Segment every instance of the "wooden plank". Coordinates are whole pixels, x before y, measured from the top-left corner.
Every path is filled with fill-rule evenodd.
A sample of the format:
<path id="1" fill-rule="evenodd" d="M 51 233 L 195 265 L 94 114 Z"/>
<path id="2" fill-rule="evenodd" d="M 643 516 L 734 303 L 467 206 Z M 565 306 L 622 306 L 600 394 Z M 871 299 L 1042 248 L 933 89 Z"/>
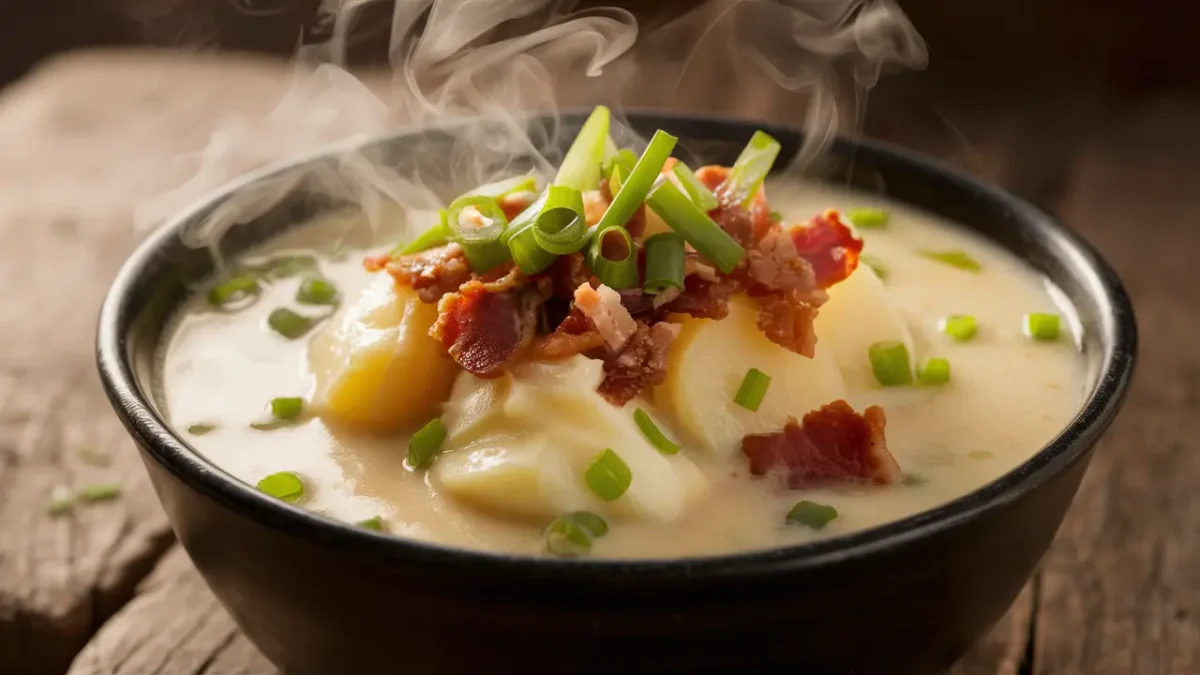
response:
<path id="1" fill-rule="evenodd" d="M 1079 158 L 1064 207 L 1065 220 L 1085 233 L 1120 271 L 1134 300 L 1141 329 L 1140 365 L 1126 409 L 1101 446 L 1045 566 L 1037 620 L 1034 672 L 1043 675 L 1188 675 L 1200 672 L 1200 453 L 1195 442 L 1200 435 L 1200 355 L 1195 348 L 1200 329 L 1200 305 L 1197 301 L 1200 197 L 1200 139 L 1194 124 L 1200 113 L 1198 100 L 1167 99 L 1138 109 L 1119 112 Z"/>

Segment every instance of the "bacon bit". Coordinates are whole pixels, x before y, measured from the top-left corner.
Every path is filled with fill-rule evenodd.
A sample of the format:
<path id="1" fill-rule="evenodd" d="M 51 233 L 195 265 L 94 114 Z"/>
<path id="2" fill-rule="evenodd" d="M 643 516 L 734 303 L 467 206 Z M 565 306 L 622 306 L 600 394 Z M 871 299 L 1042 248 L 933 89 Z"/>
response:
<path id="1" fill-rule="evenodd" d="M 596 199 L 597 203 L 591 204 L 587 201 L 589 192 L 584 194 L 585 202 L 585 215 L 589 226 L 596 225 L 614 199 L 608 181 L 602 181 L 599 195 Z M 646 224 L 645 205 L 641 203 L 627 222 L 622 224 L 632 237 L 639 237 L 643 232 Z M 599 206 L 602 201 L 603 207 Z"/>
<path id="2" fill-rule="evenodd" d="M 703 280 L 714 283 L 719 281 L 717 270 L 708 264 L 702 261 L 698 254 L 687 254 L 685 258 L 685 276 L 696 275 Z"/>
<path id="3" fill-rule="evenodd" d="M 648 327 L 645 323 L 638 321 L 636 330 L 620 352 L 610 355 L 604 362 L 605 379 L 598 388 L 598 392 L 614 405 L 622 406 L 641 392 L 645 387 L 661 385 L 666 379 L 666 369 L 669 350 L 680 330 L 678 325 L 667 323 L 658 323 Z"/>
<path id="4" fill-rule="evenodd" d="M 668 157 L 661 171 L 662 174 L 667 174 L 671 173 L 675 165 L 679 162 L 678 158 L 672 157 Z"/>
<path id="5" fill-rule="evenodd" d="M 591 275 L 585 264 L 585 260 L 581 252 L 558 256 L 549 268 L 542 274 L 550 279 L 553 285 L 553 296 L 566 300 L 573 299 L 575 290 L 581 284 L 586 283 L 591 279 Z"/>
<path id="6" fill-rule="evenodd" d="M 585 354 L 599 350 L 605 346 L 605 339 L 596 328 L 593 322 L 577 308 L 572 307 L 568 315 L 551 334 L 545 337 L 535 349 L 535 354 L 540 358 L 563 358 L 579 354 Z"/>
<path id="7" fill-rule="evenodd" d="M 499 201 L 499 205 L 506 217 L 510 221 L 531 205 L 538 198 L 534 192 L 528 191 L 508 193 Z"/>
<path id="8" fill-rule="evenodd" d="M 368 273 L 375 273 L 385 268 L 392 259 L 392 255 L 390 253 L 364 257 L 363 266 Z"/>
<path id="9" fill-rule="evenodd" d="M 756 244 L 747 250 L 744 268 L 736 274 L 742 279 L 751 295 L 764 295 L 777 292 L 796 293 L 812 304 L 821 304 L 826 299 L 824 293 L 818 288 L 813 270 L 810 264 L 800 256 L 790 238 L 776 229 L 768 234 Z"/>
<path id="10" fill-rule="evenodd" d="M 721 206 L 710 213 L 711 217 L 728 233 L 743 246 L 750 246 L 779 226 L 770 217 L 771 212 L 766 197 L 765 187 L 761 185 L 748 209 L 737 202 L 724 186 L 731 168 L 717 165 L 706 165 L 696 172 L 697 178 L 716 195 Z"/>
<path id="11" fill-rule="evenodd" d="M 635 317 L 650 313 L 656 308 L 655 301 L 658 296 L 645 294 L 641 289 L 636 288 L 619 290 L 622 304 L 629 314 Z"/>
<path id="12" fill-rule="evenodd" d="M 598 223 L 611 203 L 611 196 L 607 196 L 608 188 L 606 187 L 602 190 L 590 190 L 583 193 L 584 210 L 586 219 L 588 225 L 592 226 Z"/>
<path id="13" fill-rule="evenodd" d="M 868 407 L 861 416 L 843 400 L 837 400 L 805 415 L 801 425 L 792 417 L 779 433 L 746 435 L 741 444 L 742 452 L 750 459 L 750 473 L 761 476 L 778 467 L 784 469 L 786 483 L 791 488 L 804 488 L 831 482 L 846 482 L 881 485 L 893 483 L 900 479 L 902 472 L 887 447 L 884 433 L 886 420 L 883 409 L 876 406 Z"/>
<path id="14" fill-rule="evenodd" d="M 739 205 L 722 205 L 710 212 L 710 217 L 728 234 L 742 246 L 748 248 L 753 246 L 755 242 L 754 235 L 754 228 L 749 211 Z"/>
<path id="15" fill-rule="evenodd" d="M 701 167 L 694 172 L 699 181 L 715 193 L 728 177 L 729 167 L 717 165 L 707 165 Z"/>
<path id="16" fill-rule="evenodd" d="M 759 330 L 771 341 L 798 354 L 810 358 L 814 356 L 817 339 L 813 323 L 818 311 L 803 299 L 796 290 L 763 297 L 759 299 L 759 311 L 756 324 Z"/>
<path id="17" fill-rule="evenodd" d="M 445 295 L 454 291 L 471 278 L 471 271 L 462 249 L 458 244 L 452 243 L 444 246 L 394 259 L 386 264 L 386 269 L 398 283 L 415 289 L 421 301 L 430 304 L 436 303 Z"/>
<path id="18" fill-rule="evenodd" d="M 856 269 L 863 246 L 863 241 L 855 237 L 850 227 L 841 220 L 840 215 L 835 209 L 815 217 L 805 226 L 795 226 L 789 229 L 790 237 L 799 254 L 810 263 L 815 275 L 815 281 L 822 288 L 827 288 L 845 279 Z"/>
<path id="19" fill-rule="evenodd" d="M 532 341 L 537 323 L 537 310 L 549 295 L 544 284 L 525 285 L 526 277 L 515 267 L 509 274 L 491 284 L 473 280 L 463 284 L 457 292 L 446 294 L 438 304 L 439 317 L 429 332 L 430 336 L 440 341 L 454 360 L 466 370 L 480 377 L 498 377 L 511 360 Z"/>
<path id="20" fill-rule="evenodd" d="M 620 351 L 639 327 L 622 303 L 621 295 L 603 283 L 594 289 L 590 283 L 584 283 L 577 288 L 574 295 L 575 307 L 590 319 L 611 350 Z"/>
<path id="21" fill-rule="evenodd" d="M 725 278 L 715 283 L 706 281 L 698 276 L 687 276 L 685 280 L 685 288 L 678 297 L 663 307 L 663 312 L 688 314 L 696 318 L 723 319 L 728 315 L 728 299 L 742 288 L 736 280 Z"/>

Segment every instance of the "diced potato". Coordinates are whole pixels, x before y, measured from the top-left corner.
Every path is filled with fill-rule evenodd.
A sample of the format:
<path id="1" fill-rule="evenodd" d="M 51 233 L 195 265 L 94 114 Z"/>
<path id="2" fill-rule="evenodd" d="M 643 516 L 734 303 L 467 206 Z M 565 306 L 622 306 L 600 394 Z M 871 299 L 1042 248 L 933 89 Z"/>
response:
<path id="1" fill-rule="evenodd" d="M 384 432 L 416 427 L 438 415 L 459 370 L 442 346 L 427 334 L 437 317 L 436 307 L 422 302 L 410 288 L 397 286 L 390 276 L 382 273 L 354 303 L 344 308 L 314 340 L 309 351 L 309 364 L 316 381 L 315 408 L 328 422 L 367 431 Z"/>
<path id="2" fill-rule="evenodd" d="M 868 348 L 872 343 L 880 341 L 900 341 L 908 347 L 910 358 L 915 358 L 913 340 L 902 315 L 889 299 L 887 288 L 869 266 L 861 265 L 846 279 L 828 289 L 829 299 L 820 309 L 814 326 L 820 345 L 830 348 L 837 363 L 847 381 L 860 386 L 877 386 L 868 357 Z"/>
<path id="3" fill-rule="evenodd" d="M 707 479 L 685 456 L 664 456 L 644 438 L 632 419 L 635 403 L 619 408 L 608 403 L 595 391 L 603 376 L 602 363 L 578 355 L 562 362 L 532 363 L 520 366 L 501 378 L 483 383 L 468 373 L 461 374 L 444 418 L 451 431 L 444 451 L 431 470 L 432 479 L 450 496 L 500 515 L 547 520 L 571 511 L 585 509 L 612 519 L 670 521 L 682 515 L 687 506 L 707 490 Z M 625 494 L 613 502 L 602 501 L 588 490 L 583 477 L 591 461 L 605 448 L 612 448 L 630 468 L 633 479 Z"/>
<path id="4" fill-rule="evenodd" d="M 779 431 L 791 415 L 800 419 L 805 413 L 845 396 L 845 387 L 827 342 L 832 340 L 819 332 L 815 359 L 804 357 L 771 342 L 756 328 L 757 308 L 749 299 L 740 296 L 731 301 L 729 316 L 719 321 L 682 316 L 671 318 L 682 325 L 681 333 L 672 347 L 667 368 L 667 381 L 655 390 L 655 400 L 663 410 L 670 412 L 701 447 L 719 455 L 735 454 L 745 434 Z M 750 368 L 756 368 L 773 378 L 767 393 L 757 413 L 739 406 L 733 399 Z"/>

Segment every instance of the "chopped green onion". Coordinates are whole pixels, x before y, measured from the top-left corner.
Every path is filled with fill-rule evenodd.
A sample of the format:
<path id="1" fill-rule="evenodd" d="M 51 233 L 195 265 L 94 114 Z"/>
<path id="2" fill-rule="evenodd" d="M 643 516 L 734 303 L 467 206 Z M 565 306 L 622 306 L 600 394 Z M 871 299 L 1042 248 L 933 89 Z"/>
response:
<path id="1" fill-rule="evenodd" d="M 947 335 L 956 340 L 961 342 L 970 340 L 976 336 L 978 328 L 975 317 L 971 315 L 950 315 L 941 321 L 941 330 Z"/>
<path id="2" fill-rule="evenodd" d="M 682 161 L 678 161 L 672 168 L 672 172 L 677 178 L 691 200 L 704 212 L 708 212 L 718 208 L 719 203 L 712 191 L 697 178 L 693 170 Z"/>
<path id="3" fill-rule="evenodd" d="M 918 365 L 916 375 L 918 384 L 929 386 L 947 384 L 950 380 L 950 364 L 948 360 L 944 358 L 937 357 L 927 359 Z"/>
<path id="4" fill-rule="evenodd" d="M 446 427 L 440 418 L 435 418 L 425 425 L 413 435 L 409 442 L 408 463 L 414 469 L 424 468 L 442 447 L 448 432 Z"/>
<path id="5" fill-rule="evenodd" d="M 602 283 L 614 289 L 632 288 L 638 286 L 637 249 L 628 231 L 622 226 L 614 226 L 598 231 L 592 241 L 587 258 L 589 266 Z M 616 261 L 605 256 L 605 246 L 610 237 L 616 237 L 624 248 L 625 257 Z"/>
<path id="6" fill-rule="evenodd" d="M 316 323 L 315 319 L 301 315 L 287 308 L 276 308 L 268 317 L 268 326 L 282 336 L 290 340 L 298 339 L 308 333 Z"/>
<path id="7" fill-rule="evenodd" d="M 662 232 L 645 239 L 645 280 L 643 284 L 643 292 L 649 294 L 658 294 L 670 288 L 683 290 L 685 273 L 685 243 L 682 237 L 674 232 Z"/>
<path id="8" fill-rule="evenodd" d="M 111 483 L 106 484 L 97 484 L 84 487 L 76 494 L 79 500 L 86 503 L 94 503 L 114 500 L 120 496 L 122 492 L 122 488 L 119 484 Z"/>
<path id="9" fill-rule="evenodd" d="M 80 459 L 85 463 L 91 466 L 102 467 L 108 467 L 111 463 L 111 458 L 108 454 L 89 448 L 80 448 L 78 452 Z"/>
<path id="10" fill-rule="evenodd" d="M 667 438 L 643 409 L 637 408 L 634 413 L 633 417 L 636 424 L 648 441 L 658 449 L 662 454 L 671 455 L 677 454 L 682 447 Z"/>
<path id="11" fill-rule="evenodd" d="M 890 214 L 887 210 L 876 208 L 861 208 L 850 211 L 847 215 L 853 225 L 860 229 L 881 229 L 886 227 L 889 221 Z"/>
<path id="12" fill-rule="evenodd" d="M 607 174 L 610 195 L 614 195 L 618 194 L 624 182 L 629 176 L 634 169 L 637 163 L 639 157 L 631 150 L 626 148 L 619 151 L 618 155 L 614 158 Z"/>
<path id="13" fill-rule="evenodd" d="M 279 397 L 271 400 L 270 405 L 271 414 L 275 419 L 282 420 L 294 420 L 300 416 L 303 411 L 303 399 L 299 397 Z"/>
<path id="14" fill-rule="evenodd" d="M 748 206 L 753 199 L 773 165 L 781 149 L 781 145 L 771 136 L 760 130 L 755 132 L 731 168 L 725 182 L 725 190 L 739 202 Z"/>
<path id="15" fill-rule="evenodd" d="M 746 252 L 738 243 L 670 181 L 662 181 L 649 195 L 647 203 L 673 230 L 681 235 L 693 248 L 724 273 L 729 274 L 741 261 Z"/>
<path id="16" fill-rule="evenodd" d="M 588 230 L 582 194 L 579 190 L 571 187 L 555 185 L 549 188 L 541 211 L 533 223 L 532 231 L 535 242 L 546 252 L 557 255 L 563 255 L 579 251 L 588 243 Z"/>
<path id="17" fill-rule="evenodd" d="M 241 274 L 233 277 L 210 289 L 208 296 L 209 302 L 215 306 L 222 306 L 236 302 L 257 294 L 260 289 L 259 283 L 255 277 L 247 274 Z"/>
<path id="18" fill-rule="evenodd" d="M 931 260 L 937 261 L 970 272 L 978 272 L 982 270 L 982 266 L 973 258 L 961 250 L 939 251 L 922 250 L 919 254 Z"/>
<path id="19" fill-rule="evenodd" d="M 610 227 L 623 225 L 628 222 L 647 197 L 659 176 L 677 141 L 676 137 L 659 130 L 655 134 L 644 152 L 620 187 L 619 192 L 615 193 L 612 201 L 596 226 L 597 231 L 604 231 Z M 622 176 L 627 175 L 622 171 Z"/>
<path id="20" fill-rule="evenodd" d="M 475 196 L 492 197 L 498 201 L 508 195 L 520 192 L 534 192 L 537 188 L 537 181 L 535 176 L 518 176 L 482 185 L 465 194 Z"/>
<path id="21" fill-rule="evenodd" d="M 907 346 L 903 342 L 895 341 L 883 341 L 871 344 L 868 349 L 868 355 L 875 378 L 881 384 L 885 386 L 897 386 L 910 385 L 912 381 L 912 374 Z"/>
<path id="22" fill-rule="evenodd" d="M 302 282 L 296 294 L 296 301 L 302 304 L 315 305 L 331 305 L 336 304 L 338 296 L 338 290 L 333 284 L 321 278 L 311 277 Z"/>
<path id="23" fill-rule="evenodd" d="M 304 485 L 300 478 L 293 473 L 284 471 L 269 475 L 259 480 L 256 486 L 258 490 L 278 499 L 291 503 L 298 501 L 304 494 Z"/>
<path id="24" fill-rule="evenodd" d="M 596 538 L 603 537 L 608 533 L 609 529 L 607 522 L 600 516 L 594 513 L 586 511 L 579 511 L 567 515 L 566 517 L 571 519 L 588 530 L 591 535 Z"/>
<path id="25" fill-rule="evenodd" d="M 771 382 L 770 376 L 755 368 L 751 368 L 746 374 L 734 398 L 734 402 L 746 409 L 756 412 L 764 399 Z"/>
<path id="26" fill-rule="evenodd" d="M 1025 333 L 1033 339 L 1041 341 L 1049 341 L 1058 340 L 1060 333 L 1060 318 L 1058 314 L 1042 313 L 1032 313 L 1025 316 Z"/>
<path id="27" fill-rule="evenodd" d="M 599 187 L 605 146 L 609 134 L 610 112 L 607 107 L 597 106 L 582 126 L 572 145 L 565 155 L 555 178 L 553 184 L 577 188 L 581 192 Z"/>
<path id="28" fill-rule="evenodd" d="M 863 253 L 860 257 L 860 261 L 872 270 L 880 280 L 886 280 L 889 273 L 887 268 L 879 258 Z"/>
<path id="29" fill-rule="evenodd" d="M 536 224 L 535 220 L 540 214 L 549 194 L 548 189 L 510 222 L 507 230 L 503 234 L 500 240 L 505 243 L 514 262 L 521 271 L 527 274 L 535 274 L 544 270 L 554 262 L 555 256 L 542 248 L 537 243 L 533 229 Z"/>
<path id="30" fill-rule="evenodd" d="M 632 474 L 627 464 L 615 453 L 610 449 L 605 449 L 592 461 L 585 474 L 585 483 L 592 492 L 605 501 L 614 501 L 623 495 L 628 489 L 632 480 Z"/>
<path id="31" fill-rule="evenodd" d="M 273 259 L 264 264 L 252 268 L 253 272 L 269 279 L 281 279 L 293 277 L 301 273 L 316 270 L 318 266 L 317 259 L 310 255 L 296 255 Z"/>
<path id="32" fill-rule="evenodd" d="M 370 518 L 358 522 L 357 525 L 365 529 L 376 531 L 382 531 L 384 524 L 383 519 L 377 515 Z"/>
<path id="33" fill-rule="evenodd" d="M 188 433 L 197 436 L 202 436 L 212 432 L 218 427 L 216 425 L 208 423 L 197 423 L 188 426 L 187 429 Z"/>
<path id="34" fill-rule="evenodd" d="M 511 254 L 500 238 L 508 226 L 508 220 L 495 197 L 476 195 L 464 195 L 454 200 L 447 209 L 446 222 L 450 232 L 450 238 L 461 245 L 473 272 L 484 273 L 509 260 Z M 476 220 L 466 214 L 467 209 L 473 209 L 479 220 Z"/>
<path id="35" fill-rule="evenodd" d="M 555 520 L 548 525 L 544 532 L 547 552 L 562 557 L 573 557 L 582 555 L 588 552 L 591 548 L 593 537 L 585 527 L 569 516 L 564 516 Z"/>
<path id="36" fill-rule="evenodd" d="M 46 506 L 46 511 L 49 516 L 56 517 L 63 515 L 73 509 L 74 505 L 74 500 L 69 490 L 64 486 L 57 486 L 53 490 Z"/>
<path id="37" fill-rule="evenodd" d="M 784 216 L 782 212 L 776 211 L 771 211 L 769 215 L 770 215 L 771 220 L 776 221 L 774 222 L 782 223 Z"/>
<path id="38" fill-rule="evenodd" d="M 803 525 L 815 530 L 820 530 L 838 517 L 838 512 L 834 507 L 806 500 L 802 500 L 793 506 L 786 516 L 786 522 L 791 525 Z"/>
<path id="39" fill-rule="evenodd" d="M 447 223 L 447 211 L 443 209 L 439 211 L 440 221 L 419 235 L 407 245 L 401 244 L 393 251 L 392 255 L 409 255 L 446 245 L 450 240 L 451 232 Z"/>

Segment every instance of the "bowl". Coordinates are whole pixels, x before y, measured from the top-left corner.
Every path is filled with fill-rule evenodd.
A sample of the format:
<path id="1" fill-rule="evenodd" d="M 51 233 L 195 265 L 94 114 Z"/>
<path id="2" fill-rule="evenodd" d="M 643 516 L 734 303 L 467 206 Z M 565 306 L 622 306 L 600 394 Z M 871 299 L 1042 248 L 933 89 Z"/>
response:
<path id="1" fill-rule="evenodd" d="M 250 640 L 286 674 L 305 675 L 396 673 L 780 673 L 927 675 L 949 666 L 1007 611 L 1049 546 L 1088 465 L 1094 446 L 1119 410 L 1136 361 L 1136 325 L 1130 302 L 1113 271 L 1084 240 L 1029 204 L 953 169 L 903 150 L 870 142 L 837 140 L 827 155 L 826 175 L 958 221 L 1020 257 L 1058 286 L 1079 312 L 1090 379 L 1085 403 L 1065 430 L 1019 467 L 972 493 L 926 512 L 846 536 L 772 550 L 699 558 L 633 560 L 567 560 L 483 553 L 393 537 L 330 520 L 266 496 L 210 463 L 167 423 L 153 387 L 156 347 L 171 313 L 214 268 L 209 252 L 181 244 L 180 235 L 207 218 L 224 215 L 237 222 L 220 241 L 223 254 L 235 254 L 338 202 L 308 189 L 305 177 L 338 172 L 348 151 L 393 166 L 443 171 L 454 134 L 446 126 L 381 138 L 264 170 L 212 194 L 151 236 L 134 252 L 113 283 L 98 320 L 98 367 L 110 401 L 136 444 L 172 527 L 201 574 Z M 713 117 L 630 114 L 630 125 L 646 135 L 659 127 L 679 136 L 685 161 L 731 163 L 755 129 L 764 128 L 783 143 L 781 166 L 798 151 L 802 135 L 793 129 Z M 535 139 L 560 153 L 583 119 L 572 113 L 558 120 L 534 119 Z M 250 187 L 273 184 L 285 197 L 265 206 L 247 198 Z"/>

